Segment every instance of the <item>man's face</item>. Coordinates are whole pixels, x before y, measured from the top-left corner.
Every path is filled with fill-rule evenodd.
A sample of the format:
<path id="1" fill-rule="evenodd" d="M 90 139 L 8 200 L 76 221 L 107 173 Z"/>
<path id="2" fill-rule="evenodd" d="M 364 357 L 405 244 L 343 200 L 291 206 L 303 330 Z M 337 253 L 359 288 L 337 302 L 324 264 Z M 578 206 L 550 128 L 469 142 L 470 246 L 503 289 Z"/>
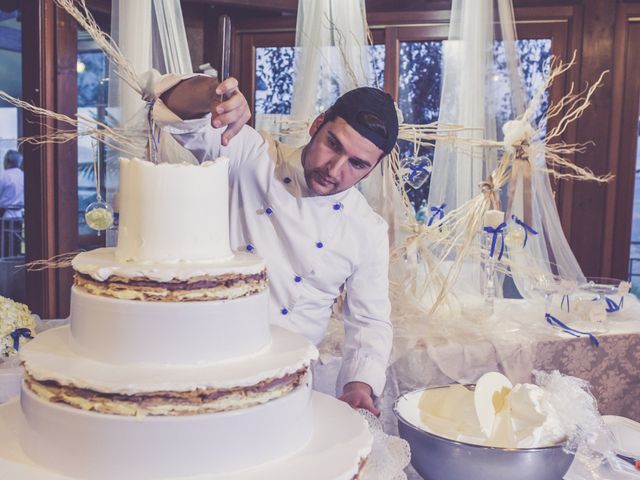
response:
<path id="1" fill-rule="evenodd" d="M 315 195 L 321 196 L 335 194 L 350 188 L 370 173 L 384 152 L 369 140 L 362 136 L 345 121 L 339 117 L 322 125 L 322 116 L 315 121 L 310 130 L 312 137 L 310 142 L 303 151 L 302 160 L 305 178 L 308 186 Z"/>

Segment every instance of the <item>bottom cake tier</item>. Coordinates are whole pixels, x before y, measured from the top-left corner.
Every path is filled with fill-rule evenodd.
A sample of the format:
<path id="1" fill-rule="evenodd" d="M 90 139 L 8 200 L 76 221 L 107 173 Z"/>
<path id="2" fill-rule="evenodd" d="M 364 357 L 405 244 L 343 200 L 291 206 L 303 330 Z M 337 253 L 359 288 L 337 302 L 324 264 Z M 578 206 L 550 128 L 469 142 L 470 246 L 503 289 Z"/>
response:
<path id="1" fill-rule="evenodd" d="M 284 398 L 242 411 L 256 422 L 233 428 L 220 437 L 227 441 L 212 440 L 206 415 L 183 417 L 146 417 L 142 419 L 85 412 L 65 405 L 50 404 L 23 388 L 23 412 L 17 399 L 0 407 L 0 472 L 13 480 L 122 479 L 186 479 L 196 474 L 194 463 L 201 466 L 208 462 L 212 470 L 198 474 L 198 480 L 351 480 L 357 478 L 371 449 L 372 437 L 364 419 L 346 404 L 326 395 L 309 391 L 307 386 Z M 282 420 L 275 412 L 286 415 L 288 423 L 296 419 L 295 405 L 310 401 L 311 405 L 307 405 L 309 423 L 300 427 L 300 435 L 306 428 L 311 438 L 296 442 L 289 436 L 283 437 L 282 430 L 268 430 Z M 273 449 L 289 440 L 294 447 L 290 455 L 259 465 L 251 466 L 256 438 L 270 440 L 264 449 Z M 202 422 L 201 426 L 179 427 L 152 438 L 135 432 L 145 429 L 147 422 Z M 230 473 L 220 473 L 220 463 L 228 465 L 233 461 L 243 469 Z M 240 413 L 234 411 L 210 416 L 232 416 Z M 58 467 L 64 464 L 66 474 L 60 474 Z"/>
<path id="2" fill-rule="evenodd" d="M 90 412 L 43 400 L 23 384 L 21 395 L 21 404 L 26 422 L 21 441 L 24 452 L 38 463 L 56 472 L 83 479 L 151 479 L 235 471 L 282 458 L 304 448 L 311 437 L 312 427 L 310 400 L 311 386 L 306 382 L 290 394 L 258 406 L 228 412 L 174 417 L 151 416 L 131 417 Z"/>

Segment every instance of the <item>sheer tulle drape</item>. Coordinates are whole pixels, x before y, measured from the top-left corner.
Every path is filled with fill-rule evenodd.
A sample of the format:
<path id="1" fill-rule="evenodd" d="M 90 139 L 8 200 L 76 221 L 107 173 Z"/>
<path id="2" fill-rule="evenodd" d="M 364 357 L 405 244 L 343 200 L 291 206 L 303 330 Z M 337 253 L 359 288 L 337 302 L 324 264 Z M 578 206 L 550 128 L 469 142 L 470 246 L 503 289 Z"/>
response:
<path id="1" fill-rule="evenodd" d="M 521 76 L 516 32 L 511 0 L 453 0 L 449 39 L 444 44 L 444 66 L 439 119 L 440 123 L 461 125 L 473 129 L 457 134 L 462 137 L 502 141 L 501 118 L 505 112 L 498 112 L 498 101 L 505 88 L 494 57 L 496 44 L 501 42 L 506 60 L 506 86 L 511 102 L 507 118 L 514 120 L 523 116 L 528 101 Z M 539 296 L 534 289 L 537 278 L 545 276 L 559 276 L 568 280 L 584 281 L 584 277 L 563 233 L 547 173 L 542 170 L 545 160 L 541 155 L 530 159 L 531 168 L 530 179 L 521 170 L 513 174 L 510 181 L 516 186 L 507 185 L 500 194 L 503 210 L 507 209 L 509 194 L 513 208 L 508 213 L 526 221 L 539 234 L 529 236 L 526 248 L 510 248 L 507 256 L 512 263 L 510 272 L 519 293 L 526 298 Z M 480 193 L 480 184 L 494 170 L 503 151 L 494 147 L 462 147 L 448 141 L 438 141 L 436 145 L 428 202 L 430 206 L 445 204 L 448 211 L 458 208 Z M 465 266 L 465 276 L 458 281 L 471 282 L 480 293 L 483 274 L 478 263 Z M 511 218 L 506 218 L 510 228 L 519 228 Z"/>
<path id="2" fill-rule="evenodd" d="M 309 122 L 332 105 L 339 96 L 357 87 L 370 85 L 372 81 L 371 63 L 367 47 L 367 27 L 364 0 L 299 0 L 296 34 L 296 73 L 292 99 L 291 120 L 298 122 Z M 287 142 L 294 144 L 304 144 L 308 137 L 303 132 L 288 137 Z"/>

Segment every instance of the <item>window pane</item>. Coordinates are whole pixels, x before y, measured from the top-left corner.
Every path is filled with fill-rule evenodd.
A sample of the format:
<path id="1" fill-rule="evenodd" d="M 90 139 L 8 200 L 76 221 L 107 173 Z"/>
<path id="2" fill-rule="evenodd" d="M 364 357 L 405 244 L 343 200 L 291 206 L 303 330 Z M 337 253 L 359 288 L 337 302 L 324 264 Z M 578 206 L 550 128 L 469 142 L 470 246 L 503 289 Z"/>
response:
<path id="1" fill-rule="evenodd" d="M 108 85 L 106 79 L 108 72 L 106 56 L 97 47 L 89 35 L 79 28 L 78 35 L 78 58 L 77 62 L 78 82 L 78 114 L 98 120 L 103 123 L 107 122 L 106 117 L 107 95 Z M 104 170 L 105 148 L 88 136 L 79 136 L 78 141 L 78 227 L 80 236 L 93 236 L 96 232 L 87 226 L 84 214 L 88 205 L 97 200 L 96 187 L 97 185 L 94 164 L 97 155 L 100 162 L 101 178 L 101 192 L 103 200 L 106 196 L 104 185 Z M 103 242 L 99 241 L 94 245 L 83 243 L 83 248 L 91 248 L 95 246 L 100 246 Z"/>
<path id="2" fill-rule="evenodd" d="M 25 242 L 24 235 L 24 177 L 21 152 L 19 152 L 18 139 L 22 133 L 22 111 L 0 100 L 0 158 L 4 161 L 0 162 L 0 295 L 8 297 L 20 302 L 26 302 L 25 269 L 16 267 L 24 263 Z M 21 9 L 10 11 L 0 11 L 0 89 L 17 98 L 22 97 L 22 55 L 21 32 Z"/>
<path id="3" fill-rule="evenodd" d="M 296 47 L 258 47 L 256 51 L 256 86 L 254 112 L 257 129 L 277 132 L 277 123 L 284 116 L 290 115 L 295 75 Z M 370 55 L 373 78 L 372 83 L 382 89 L 384 85 L 385 45 L 368 46 Z M 335 84 L 333 98 L 326 100 L 329 104 L 337 98 L 338 88 Z M 331 81 L 330 77 L 327 81 Z"/>
<path id="4" fill-rule="evenodd" d="M 399 77 L 399 106 L 403 114 L 405 123 L 424 124 L 438 121 L 441 89 L 441 77 L 443 66 L 443 41 L 425 41 L 423 42 L 400 42 Z M 551 39 L 523 39 L 518 41 L 518 54 L 520 59 L 522 76 L 528 99 L 544 81 L 545 63 L 551 54 Z M 496 72 L 493 80 L 497 82 L 498 130 L 500 137 L 502 124 L 513 117 L 506 70 L 506 59 L 502 42 L 496 42 L 494 49 Z M 408 188 L 408 195 L 417 211 L 426 205 L 429 188 L 429 179 L 418 189 Z M 401 157 L 424 156 L 433 159 L 433 147 L 422 147 L 415 153 L 413 145 L 408 142 L 400 142 Z M 536 120 L 540 120 L 548 106 L 548 92 L 538 111 Z"/>

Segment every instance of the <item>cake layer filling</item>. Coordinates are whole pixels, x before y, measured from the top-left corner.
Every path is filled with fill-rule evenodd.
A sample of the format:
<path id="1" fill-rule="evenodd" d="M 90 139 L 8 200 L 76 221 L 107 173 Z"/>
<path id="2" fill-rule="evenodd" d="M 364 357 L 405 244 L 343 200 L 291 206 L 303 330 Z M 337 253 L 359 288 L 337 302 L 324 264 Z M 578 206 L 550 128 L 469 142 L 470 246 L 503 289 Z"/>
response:
<path id="1" fill-rule="evenodd" d="M 89 276 L 96 281 L 105 281 L 112 276 L 116 276 L 124 278 L 143 278 L 158 282 L 186 281 L 196 277 L 217 277 L 229 274 L 244 275 L 248 276 L 265 271 L 265 264 L 263 259 L 256 255 L 244 252 L 235 252 L 232 258 L 224 260 L 215 259 L 195 261 L 183 261 L 179 260 L 158 262 L 146 261 L 137 262 L 133 261 L 121 261 L 117 259 L 114 248 L 101 248 L 77 254 L 72 261 L 72 266 L 75 271 Z"/>
<path id="2" fill-rule="evenodd" d="M 26 374 L 25 382 L 29 389 L 41 398 L 54 403 L 61 403 L 84 410 L 109 414 L 133 416 L 153 415 L 160 416 L 191 415 L 236 410 L 261 404 L 288 394 L 303 383 L 309 381 L 307 375 L 308 367 L 303 367 L 297 371 L 281 377 L 266 379 L 252 386 L 229 388 L 208 388 L 182 392 L 174 391 L 165 391 L 147 392 L 128 395 L 113 393 L 106 393 L 86 388 L 81 388 L 70 385 L 64 385 L 52 380 L 38 380 Z"/>
<path id="3" fill-rule="evenodd" d="M 125 277 L 117 275 L 112 275 L 103 281 L 99 281 L 84 273 L 75 273 L 75 286 L 91 294 L 130 300 L 182 302 L 187 301 L 228 300 L 258 293 L 266 288 L 267 284 L 266 270 L 257 273 L 245 275 L 231 273 L 213 277 L 205 275 L 195 276 L 187 280 L 175 279 L 168 281 L 155 281 L 145 277 Z"/>
<path id="4" fill-rule="evenodd" d="M 120 364 L 99 361 L 88 357 L 76 349 L 68 325 L 44 331 L 19 350 L 28 375 L 39 381 L 54 381 L 61 385 L 70 386 L 112 394 L 132 395 L 162 391 L 181 392 L 214 389 L 232 389 L 250 387 L 271 379 L 284 377 L 309 366 L 318 355 L 317 350 L 306 338 L 276 326 L 271 326 L 271 342 L 267 347 L 255 354 L 224 361 L 202 362 L 191 364 L 130 363 Z M 189 348 L 189 344 L 182 347 Z"/>

